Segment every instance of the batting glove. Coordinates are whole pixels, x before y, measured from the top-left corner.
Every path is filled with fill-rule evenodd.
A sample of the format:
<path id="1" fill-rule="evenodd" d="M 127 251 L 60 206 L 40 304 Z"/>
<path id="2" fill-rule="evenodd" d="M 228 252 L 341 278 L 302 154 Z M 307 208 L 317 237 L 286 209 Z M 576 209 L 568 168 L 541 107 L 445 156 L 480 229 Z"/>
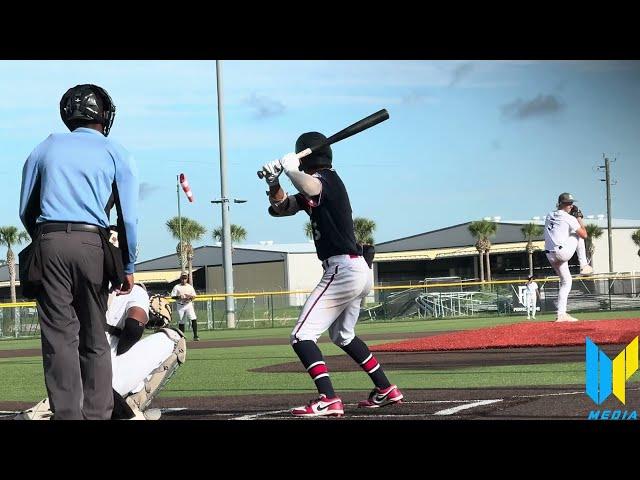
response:
<path id="1" fill-rule="evenodd" d="M 286 172 L 293 171 L 299 171 L 300 161 L 296 154 L 292 152 L 287 154 L 283 157 L 279 161 L 282 166 Z"/>
<path id="2" fill-rule="evenodd" d="M 275 160 L 270 162 L 269 162 L 262 167 L 262 171 L 264 172 L 264 176 L 265 180 L 270 187 L 279 185 L 279 176 L 282 172 L 283 168 L 279 160 Z"/>

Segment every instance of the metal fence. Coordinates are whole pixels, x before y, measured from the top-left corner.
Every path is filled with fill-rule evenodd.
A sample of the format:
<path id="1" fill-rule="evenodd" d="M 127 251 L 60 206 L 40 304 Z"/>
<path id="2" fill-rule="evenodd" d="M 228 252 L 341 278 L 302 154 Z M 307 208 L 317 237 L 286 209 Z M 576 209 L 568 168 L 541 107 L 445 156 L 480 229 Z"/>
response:
<path id="1" fill-rule="evenodd" d="M 512 279 L 489 282 L 466 281 L 434 283 L 430 278 L 425 281 L 406 285 L 392 285 L 376 286 L 371 294 L 364 301 L 361 310 L 360 321 L 375 321 L 426 320 L 441 318 L 453 318 L 497 316 L 525 314 L 523 287 L 526 279 Z M 569 299 L 569 312 L 640 309 L 640 276 L 632 273 L 587 277 L 574 277 Z M 298 291 L 277 291 L 273 292 L 238 293 L 234 295 L 237 328 L 267 328 L 294 325 L 310 292 Z M 39 335 L 38 313 L 34 302 L 23 302 L 14 304 L 0 304 L 0 337 L 5 338 L 27 337 Z M 210 295 L 200 295 L 193 301 L 200 330 L 227 329 L 225 314 L 225 294 Z M 537 280 L 542 297 L 538 304 L 538 311 L 542 313 L 554 313 L 558 290 L 558 277 L 549 277 Z M 173 325 L 178 323 L 177 313 L 174 308 Z M 185 322 L 187 330 L 191 328 L 190 322 Z"/>

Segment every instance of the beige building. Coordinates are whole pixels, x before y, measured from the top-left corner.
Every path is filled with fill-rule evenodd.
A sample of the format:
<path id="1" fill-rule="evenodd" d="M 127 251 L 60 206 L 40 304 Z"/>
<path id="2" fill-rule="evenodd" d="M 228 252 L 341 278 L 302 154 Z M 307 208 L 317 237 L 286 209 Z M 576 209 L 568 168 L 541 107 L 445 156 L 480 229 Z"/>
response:
<path id="1" fill-rule="evenodd" d="M 315 287 L 323 272 L 321 263 L 317 257 L 313 243 L 285 244 L 274 244 L 270 242 L 264 242 L 258 245 L 249 245 L 235 246 L 232 254 L 234 293 L 294 291 L 310 291 Z M 194 249 L 194 286 L 199 294 L 225 293 L 222 259 L 223 253 L 220 245 L 198 247 Z M 150 290 L 161 292 L 167 290 L 178 281 L 180 273 L 176 254 L 171 254 L 164 257 L 136 264 L 136 279 L 145 282 Z M 302 305 L 306 299 L 305 294 L 292 294 L 289 300 L 291 305 Z"/>
<path id="2" fill-rule="evenodd" d="M 615 219 L 611 221 L 613 225 L 612 232 L 613 268 L 614 272 L 636 272 L 640 273 L 640 257 L 638 254 L 640 248 L 632 241 L 631 237 L 634 232 L 640 228 L 640 220 L 631 220 Z M 585 218 L 585 223 L 592 223 L 597 225 L 603 229 L 603 233 L 601 237 L 594 240 L 594 251 L 592 263 L 595 273 L 603 273 L 609 271 L 609 252 L 607 224 L 606 219 L 601 219 Z"/>

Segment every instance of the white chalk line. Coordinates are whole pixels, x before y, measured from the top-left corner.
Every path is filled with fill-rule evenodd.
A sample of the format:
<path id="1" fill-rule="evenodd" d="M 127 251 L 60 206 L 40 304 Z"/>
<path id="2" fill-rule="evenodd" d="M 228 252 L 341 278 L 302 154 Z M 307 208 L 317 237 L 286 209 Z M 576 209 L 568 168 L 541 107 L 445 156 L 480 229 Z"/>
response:
<path id="1" fill-rule="evenodd" d="M 440 410 L 432 414 L 433 415 L 445 416 L 446 415 L 452 415 L 461 411 L 481 406 L 498 403 L 503 401 L 505 399 L 491 399 L 487 400 L 482 400 L 468 403 L 454 407 L 448 409 Z"/>

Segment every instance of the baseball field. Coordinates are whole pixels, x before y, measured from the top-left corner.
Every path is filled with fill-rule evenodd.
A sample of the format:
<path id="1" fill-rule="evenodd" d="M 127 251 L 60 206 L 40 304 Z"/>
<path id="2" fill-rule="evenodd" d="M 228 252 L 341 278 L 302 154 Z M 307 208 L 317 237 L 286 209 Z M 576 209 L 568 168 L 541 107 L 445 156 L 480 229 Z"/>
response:
<path id="1" fill-rule="evenodd" d="M 337 347 L 330 343 L 325 334 L 320 342 L 337 393 L 345 403 L 345 416 L 331 421 L 388 419 L 405 420 L 456 419 L 585 419 L 596 406 L 585 394 L 585 343 L 559 346 L 412 351 L 381 351 L 375 353 L 392 382 L 400 387 L 405 397 L 402 404 L 372 410 L 357 409 L 357 402 L 365 398 L 372 387 L 368 376 Z M 288 343 L 290 327 L 281 328 L 203 331 L 200 342 L 188 342 L 187 361 L 175 374 L 152 405 L 162 409 L 164 420 L 185 419 L 249 420 L 260 419 L 305 421 L 290 417 L 288 410 L 316 397 L 315 389 Z M 46 396 L 43 378 L 39 338 L 0 341 L 0 419 L 10 419 L 17 411 L 31 406 Z M 528 330 L 534 338 L 537 326 L 547 331 L 555 317 L 541 314 L 535 323 L 519 317 L 504 317 L 386 322 L 362 322 L 356 332 L 373 347 L 417 338 L 506 325 L 529 324 Z M 581 321 L 566 328 L 584 328 L 590 321 L 639 318 L 638 311 L 578 313 Z M 627 403 L 632 409 L 640 400 L 637 371 L 627 382 Z M 611 358 L 626 346 L 622 342 L 600 346 Z M 620 403 L 612 397 L 596 408 L 621 409 Z"/>

